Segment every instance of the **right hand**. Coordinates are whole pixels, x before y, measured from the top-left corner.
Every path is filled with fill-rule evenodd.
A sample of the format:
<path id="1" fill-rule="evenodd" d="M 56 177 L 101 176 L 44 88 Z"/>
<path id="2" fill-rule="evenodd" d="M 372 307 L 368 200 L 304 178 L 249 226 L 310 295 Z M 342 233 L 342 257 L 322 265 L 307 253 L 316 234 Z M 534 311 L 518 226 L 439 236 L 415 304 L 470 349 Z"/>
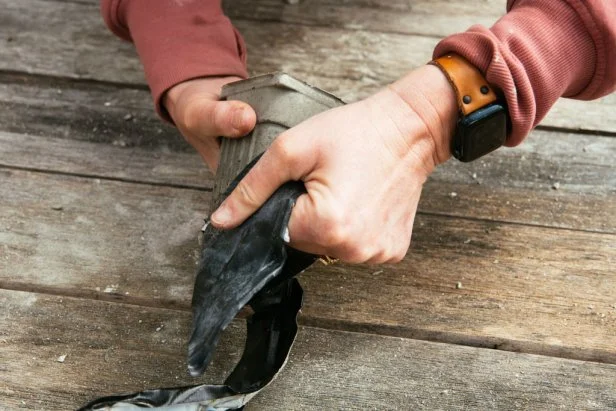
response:
<path id="1" fill-rule="evenodd" d="M 242 79 L 234 76 L 228 77 L 213 77 L 188 80 L 178 84 L 169 89 L 164 97 L 163 102 L 173 121 L 186 140 L 196 149 L 210 169 L 215 173 L 219 164 L 220 150 L 220 136 L 232 138 L 245 136 L 253 129 L 256 123 L 256 113 L 248 104 L 237 101 L 219 101 L 221 88 L 225 84 Z"/>
<path id="2" fill-rule="evenodd" d="M 437 165 L 443 163 L 451 156 L 450 145 L 458 114 L 455 92 L 444 74 L 435 66 L 424 64 L 369 98 L 320 113 L 280 134 L 212 216 L 210 221 L 214 227 L 224 229 L 237 227 L 264 204 L 277 189 L 288 181 L 303 181 L 307 192 L 298 197 L 288 224 L 290 246 L 312 254 L 326 255 L 352 263 L 395 263 L 404 258 L 410 244 L 413 225 L 423 184 Z"/>

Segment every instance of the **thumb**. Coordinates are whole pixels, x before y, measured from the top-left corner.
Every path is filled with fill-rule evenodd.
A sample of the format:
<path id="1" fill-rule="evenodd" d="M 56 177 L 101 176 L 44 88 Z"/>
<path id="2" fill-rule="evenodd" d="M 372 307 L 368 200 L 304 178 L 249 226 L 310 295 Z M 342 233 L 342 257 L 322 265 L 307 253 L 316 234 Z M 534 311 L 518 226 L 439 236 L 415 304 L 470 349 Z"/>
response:
<path id="1" fill-rule="evenodd" d="M 298 152 L 292 146 L 291 140 L 280 135 L 273 143 L 220 206 L 211 216 L 211 222 L 216 227 L 226 229 L 233 228 L 239 225 L 263 205 L 272 194 L 284 183 L 291 180 L 299 180 L 309 168 L 310 157 L 301 158 Z M 294 161 L 297 159 L 302 161 Z"/>
<path id="2" fill-rule="evenodd" d="M 256 123 L 256 114 L 252 108 L 248 104 L 237 101 L 215 101 L 207 100 L 202 103 L 196 111 L 187 115 L 194 118 L 186 118 L 190 125 L 189 128 L 192 133 L 204 137 L 220 136 L 231 137 L 240 137 L 249 133 L 254 127 Z"/>

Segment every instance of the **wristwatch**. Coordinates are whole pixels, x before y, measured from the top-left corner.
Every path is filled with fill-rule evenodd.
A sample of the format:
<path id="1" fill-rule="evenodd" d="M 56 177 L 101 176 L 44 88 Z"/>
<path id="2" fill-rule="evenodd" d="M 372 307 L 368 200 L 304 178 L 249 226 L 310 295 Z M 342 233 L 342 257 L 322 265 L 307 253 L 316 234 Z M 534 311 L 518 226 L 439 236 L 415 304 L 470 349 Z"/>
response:
<path id="1" fill-rule="evenodd" d="M 448 54 L 429 62 L 442 70 L 455 91 L 459 113 L 455 131 L 451 145 L 451 150 L 454 157 L 463 162 L 470 162 L 491 152 L 502 146 L 506 139 L 509 125 L 508 114 L 505 101 L 486 80 L 479 70 L 464 58 L 456 54 Z"/>

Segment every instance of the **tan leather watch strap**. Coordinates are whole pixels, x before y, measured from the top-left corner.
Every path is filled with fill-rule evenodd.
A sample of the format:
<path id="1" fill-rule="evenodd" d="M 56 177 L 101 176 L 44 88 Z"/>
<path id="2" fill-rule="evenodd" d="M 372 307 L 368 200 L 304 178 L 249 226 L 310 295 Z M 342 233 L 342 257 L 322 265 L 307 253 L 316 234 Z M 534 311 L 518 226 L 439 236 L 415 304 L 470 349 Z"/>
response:
<path id="1" fill-rule="evenodd" d="M 461 113 L 465 116 L 489 104 L 493 103 L 497 100 L 497 96 L 493 89 L 488 84 L 486 80 L 479 70 L 464 58 L 456 54 L 451 53 L 443 56 L 432 61 L 430 63 L 440 68 L 447 77 L 456 92 L 458 106 Z"/>

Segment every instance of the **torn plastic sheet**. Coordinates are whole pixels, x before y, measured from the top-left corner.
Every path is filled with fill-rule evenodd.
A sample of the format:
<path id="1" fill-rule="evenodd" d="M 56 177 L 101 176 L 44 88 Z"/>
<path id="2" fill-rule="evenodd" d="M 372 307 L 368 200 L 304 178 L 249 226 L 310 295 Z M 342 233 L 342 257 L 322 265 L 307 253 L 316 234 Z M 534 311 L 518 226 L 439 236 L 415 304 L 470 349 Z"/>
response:
<path id="1" fill-rule="evenodd" d="M 292 209 L 298 196 L 305 192 L 303 183 L 290 182 L 280 187 L 261 208 L 240 226 L 231 230 L 219 230 L 208 224 L 205 228 L 203 250 L 193 295 L 193 331 L 190 339 L 188 361 L 190 373 L 194 376 L 200 375 L 208 365 L 221 333 L 246 304 L 250 305 L 254 313 L 247 320 L 247 333 L 244 354 L 223 385 L 206 385 L 150 390 L 133 394 L 101 398 L 86 405 L 80 410 L 129 410 L 143 408 L 155 408 L 172 411 L 241 409 L 249 400 L 272 381 L 285 364 L 297 332 L 297 316 L 302 305 L 303 290 L 294 277 L 314 262 L 316 257 L 287 247 L 284 237 Z M 244 170 L 229 188 L 229 192 L 244 175 Z M 245 168 L 251 168 L 255 160 Z"/>
<path id="2" fill-rule="evenodd" d="M 247 336 L 244 354 L 234 370 L 222 385 L 199 385 L 164 389 L 150 390 L 128 395 L 107 397 L 94 401 L 82 408 L 82 410 L 96 410 L 125 411 L 152 408 L 170 411 L 241 410 L 245 404 L 270 383 L 285 363 L 297 332 L 296 318 L 302 303 L 302 289 L 296 279 L 283 280 L 278 286 L 265 289 L 251 300 L 255 313 L 247 321 Z"/>

